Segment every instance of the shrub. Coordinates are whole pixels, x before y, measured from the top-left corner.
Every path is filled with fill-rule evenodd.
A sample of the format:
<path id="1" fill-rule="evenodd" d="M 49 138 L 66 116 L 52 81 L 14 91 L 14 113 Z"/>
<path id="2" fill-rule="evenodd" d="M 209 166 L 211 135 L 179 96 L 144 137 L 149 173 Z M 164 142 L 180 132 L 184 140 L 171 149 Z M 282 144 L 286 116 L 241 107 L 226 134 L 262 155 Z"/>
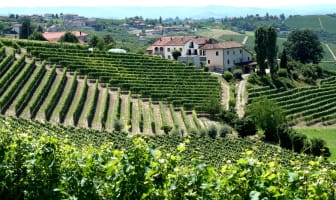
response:
<path id="1" fill-rule="evenodd" d="M 208 129 L 208 133 L 209 137 L 214 138 L 216 138 L 217 134 L 217 127 L 214 125 L 210 125 Z"/>
<path id="2" fill-rule="evenodd" d="M 240 69 L 235 69 L 233 72 L 233 77 L 238 80 L 241 80 L 242 78 L 242 70 Z"/>
<path id="3" fill-rule="evenodd" d="M 291 138 L 296 132 L 291 128 L 287 125 L 282 125 L 278 127 L 278 131 L 277 132 L 279 140 L 279 143 L 282 148 L 291 149 L 292 147 L 292 143 Z"/>
<path id="4" fill-rule="evenodd" d="M 119 120 L 115 120 L 114 123 L 114 127 L 115 131 L 121 131 L 123 129 L 123 125 L 121 121 Z"/>
<path id="5" fill-rule="evenodd" d="M 174 127 L 172 127 L 168 125 L 163 125 L 161 128 L 161 130 L 163 130 L 165 134 L 169 134 L 169 133 L 172 129 Z"/>
<path id="6" fill-rule="evenodd" d="M 280 68 L 277 73 L 279 77 L 288 77 L 287 69 L 281 68 Z"/>
<path id="7" fill-rule="evenodd" d="M 230 82 L 232 80 L 233 76 L 233 74 L 232 73 L 228 71 L 224 71 L 223 76 L 224 79 L 228 82 Z"/>
<path id="8" fill-rule="evenodd" d="M 219 136 L 223 138 L 226 137 L 227 134 L 231 134 L 232 132 L 231 126 L 230 128 L 228 125 L 224 125 L 220 127 L 218 133 L 219 131 Z"/>
<path id="9" fill-rule="evenodd" d="M 253 120 L 252 119 L 248 117 L 245 117 L 241 119 L 236 119 L 235 124 L 235 128 L 237 131 L 240 137 L 245 137 L 251 135 L 255 135 L 257 133 L 257 129 L 255 124 Z"/>
<path id="10" fill-rule="evenodd" d="M 203 128 L 199 130 L 199 136 L 201 137 L 205 137 L 207 134 L 207 130 Z"/>
<path id="11" fill-rule="evenodd" d="M 301 153 L 304 149 L 304 148 L 307 143 L 307 136 L 300 133 L 294 133 L 296 134 L 292 134 L 291 138 L 292 146 L 292 150 L 296 152 Z"/>
<path id="12" fill-rule="evenodd" d="M 322 139 L 318 138 L 313 138 L 309 141 L 311 142 L 310 153 L 315 156 L 323 156 L 327 157 L 331 155 L 330 154 L 329 150 L 326 146 L 326 142 Z"/>

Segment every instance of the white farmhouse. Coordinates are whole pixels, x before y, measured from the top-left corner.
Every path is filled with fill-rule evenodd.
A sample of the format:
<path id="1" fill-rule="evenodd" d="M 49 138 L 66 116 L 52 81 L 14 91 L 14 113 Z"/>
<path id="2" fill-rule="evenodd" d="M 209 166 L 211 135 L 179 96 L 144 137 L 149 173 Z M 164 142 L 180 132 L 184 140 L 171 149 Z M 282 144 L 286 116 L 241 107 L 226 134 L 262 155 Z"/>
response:
<path id="1" fill-rule="evenodd" d="M 219 43 L 212 44 L 208 44 L 204 45 L 201 49 L 206 57 L 206 64 L 211 71 L 219 71 L 221 72 L 225 70 L 232 71 L 238 66 L 242 66 L 243 68 L 250 67 L 257 63 L 252 62 L 252 54 L 244 48 L 242 44 L 236 41 L 227 41 Z M 247 70 L 242 69 L 245 71 Z"/>
<path id="2" fill-rule="evenodd" d="M 174 59 L 172 54 L 175 50 L 181 52 L 181 57 L 194 56 L 202 56 L 203 52 L 200 48 L 205 45 L 208 44 L 212 44 L 216 42 L 214 39 L 210 38 L 206 38 L 194 36 L 187 36 L 179 37 L 175 36 L 177 37 L 162 37 L 151 45 L 151 46 L 147 48 L 147 53 L 153 55 L 159 55 L 163 57 L 164 58 L 172 60 Z"/>

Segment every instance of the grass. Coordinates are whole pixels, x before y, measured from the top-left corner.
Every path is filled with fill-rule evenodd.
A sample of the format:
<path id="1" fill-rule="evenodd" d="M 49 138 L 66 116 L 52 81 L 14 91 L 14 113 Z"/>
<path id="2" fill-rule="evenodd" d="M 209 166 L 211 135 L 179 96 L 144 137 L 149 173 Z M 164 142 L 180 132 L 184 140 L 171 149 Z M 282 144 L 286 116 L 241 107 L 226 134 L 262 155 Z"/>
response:
<path id="1" fill-rule="evenodd" d="M 285 24 L 291 28 L 296 29 L 301 29 L 308 28 L 315 31 L 320 31 L 321 29 L 321 27 L 318 18 L 320 16 L 316 15 L 312 15 L 308 16 L 297 16 L 291 17 L 286 19 Z"/>
<path id="2" fill-rule="evenodd" d="M 296 128 L 297 131 L 308 136 L 310 138 L 320 138 L 325 140 L 330 150 L 331 154 L 330 160 L 336 162 L 336 128 Z"/>

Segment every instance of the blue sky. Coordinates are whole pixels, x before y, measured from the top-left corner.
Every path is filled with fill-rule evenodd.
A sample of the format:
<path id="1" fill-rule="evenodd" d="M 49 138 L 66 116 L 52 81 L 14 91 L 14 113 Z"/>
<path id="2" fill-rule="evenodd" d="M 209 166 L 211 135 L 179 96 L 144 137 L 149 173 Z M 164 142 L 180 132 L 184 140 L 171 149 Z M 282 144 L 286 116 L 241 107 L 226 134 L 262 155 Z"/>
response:
<path id="1" fill-rule="evenodd" d="M 234 0 L 230 1 L 224 0 L 193 0 L 189 1 L 173 0 L 168 0 L 164 1 L 160 0 L 143 0 L 139 1 L 131 0 L 58 0 L 54 1 L 36 0 L 18 0 L 12 1 L 6 0 L 0 3 L 0 7 L 40 7 L 73 6 L 121 6 L 184 6 L 198 6 L 215 5 L 219 5 L 241 7 L 261 7 L 265 8 L 272 7 L 280 7 L 304 5 L 319 4 L 335 4 L 335 0 L 318 0 L 320 1 L 312 0 L 280 0 L 276 1 L 270 0 Z"/>

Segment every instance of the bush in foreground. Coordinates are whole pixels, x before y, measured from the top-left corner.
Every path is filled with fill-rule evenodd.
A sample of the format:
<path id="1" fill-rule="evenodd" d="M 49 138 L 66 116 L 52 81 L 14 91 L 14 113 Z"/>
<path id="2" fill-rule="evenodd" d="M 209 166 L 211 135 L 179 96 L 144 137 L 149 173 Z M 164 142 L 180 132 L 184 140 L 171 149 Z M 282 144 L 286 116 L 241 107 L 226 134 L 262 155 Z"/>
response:
<path id="1" fill-rule="evenodd" d="M 89 145 L 82 148 L 75 148 L 69 140 L 62 141 L 46 135 L 36 138 L 29 135 L 29 130 L 25 133 L 19 132 L 15 133 L 1 128 L 0 133 L 0 199 L 7 199 L 330 199 L 334 191 L 333 185 L 336 180 L 336 170 L 331 167 L 321 164 L 317 161 L 310 161 L 307 166 L 298 161 L 293 161 L 286 167 L 280 163 L 279 158 L 274 157 L 272 161 L 265 163 L 260 161 L 254 157 L 253 151 L 246 151 L 241 159 L 234 162 L 229 160 L 219 169 L 206 164 L 196 158 L 191 158 L 191 164 L 183 164 L 183 153 L 188 147 L 188 140 L 178 145 L 176 153 L 164 153 L 157 149 L 153 149 L 139 137 L 134 138 L 132 147 L 122 150 L 113 149 L 111 144 L 106 144 L 98 148 L 93 147 Z"/>

